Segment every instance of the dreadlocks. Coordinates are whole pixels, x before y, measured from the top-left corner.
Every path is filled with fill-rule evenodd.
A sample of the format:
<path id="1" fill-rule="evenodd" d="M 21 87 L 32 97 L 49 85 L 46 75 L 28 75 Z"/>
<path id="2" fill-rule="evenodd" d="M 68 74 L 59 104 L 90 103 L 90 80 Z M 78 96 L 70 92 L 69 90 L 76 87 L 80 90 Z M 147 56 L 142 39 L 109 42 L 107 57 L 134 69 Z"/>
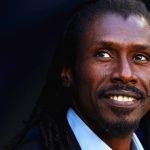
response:
<path id="1" fill-rule="evenodd" d="M 45 150 L 54 149 L 60 149 L 53 144 L 55 139 L 62 149 L 66 149 L 61 145 L 63 145 L 61 140 L 59 140 L 58 130 L 59 130 L 57 126 L 51 128 L 55 122 L 51 123 L 48 121 L 51 116 L 58 118 L 65 117 L 61 114 L 65 114 L 66 110 L 71 104 L 72 94 L 72 90 L 69 88 L 63 88 L 60 77 L 60 73 L 63 66 L 69 66 L 74 70 L 76 58 L 76 54 L 78 49 L 80 38 L 86 27 L 93 20 L 96 15 L 105 13 L 107 12 L 120 14 L 125 19 L 130 15 L 135 15 L 142 16 L 147 19 L 148 22 L 150 22 L 149 14 L 145 7 L 145 6 L 142 2 L 135 0 L 95 0 L 89 1 L 84 3 L 83 5 L 76 9 L 76 10 L 71 17 L 68 23 L 61 42 L 54 55 L 52 63 L 51 63 L 47 78 L 47 81 L 37 104 L 31 116 L 27 122 L 25 128 L 21 134 L 17 137 L 11 145 L 10 148 L 12 150 L 19 146 L 24 138 L 24 137 L 29 129 L 35 126 L 39 126 L 41 131 L 41 135 L 43 143 Z M 67 140 L 67 134 L 65 138 L 63 143 L 67 145 L 71 144 Z M 141 127 L 145 127 L 145 123 L 143 121 Z M 57 135 L 58 136 L 54 138 L 53 135 Z M 150 136 L 145 138 L 150 139 Z M 60 134 L 64 134 L 61 131 Z M 69 150 L 69 145 L 68 148 Z"/>

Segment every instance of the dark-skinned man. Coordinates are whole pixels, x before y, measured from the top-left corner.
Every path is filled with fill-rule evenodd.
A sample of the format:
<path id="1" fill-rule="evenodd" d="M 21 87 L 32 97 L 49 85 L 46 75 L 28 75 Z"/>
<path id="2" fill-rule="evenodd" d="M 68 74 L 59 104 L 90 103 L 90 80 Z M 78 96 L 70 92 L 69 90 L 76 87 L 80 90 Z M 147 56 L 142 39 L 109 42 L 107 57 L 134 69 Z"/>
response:
<path id="1" fill-rule="evenodd" d="M 80 7 L 72 17 L 69 22 L 67 27 L 61 44 L 57 51 L 51 66 L 47 82 L 36 108 L 30 119 L 26 129 L 22 135 L 17 139 L 12 147 L 20 150 L 22 148 L 30 150 L 36 147 L 35 149 L 56 149 L 54 150 L 64 149 L 79 150 L 77 149 L 88 150 L 143 150 L 143 147 L 135 133 L 143 116 L 149 111 L 150 107 L 150 19 L 149 14 L 142 2 L 133 0 L 96 0 L 87 3 Z M 30 140 L 30 132 L 36 129 L 36 136 Z"/>

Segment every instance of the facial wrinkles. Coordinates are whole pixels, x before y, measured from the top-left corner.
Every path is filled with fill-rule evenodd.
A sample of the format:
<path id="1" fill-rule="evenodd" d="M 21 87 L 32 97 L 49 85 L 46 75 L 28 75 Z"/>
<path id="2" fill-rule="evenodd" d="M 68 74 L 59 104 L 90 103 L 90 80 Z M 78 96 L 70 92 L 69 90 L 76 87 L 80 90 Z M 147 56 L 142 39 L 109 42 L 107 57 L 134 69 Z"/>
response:
<path id="1" fill-rule="evenodd" d="M 98 22 L 98 18 L 94 23 L 93 26 L 95 27 L 95 33 L 96 37 L 98 34 L 96 34 L 97 29 L 96 28 L 99 27 L 103 31 L 101 35 L 102 38 L 106 40 L 107 40 L 107 35 L 109 35 L 109 40 L 116 40 L 119 42 L 120 40 L 120 44 L 126 42 L 127 44 L 129 39 L 133 39 L 133 34 L 135 39 L 136 43 L 143 43 L 143 38 L 150 36 L 149 27 L 149 25 L 147 21 L 144 17 L 140 16 L 131 15 L 126 19 L 117 14 L 116 15 L 112 15 L 111 18 L 107 19 L 107 13 L 106 15 L 100 16 L 98 17 L 100 18 Z M 113 30 L 109 29 L 109 26 L 106 31 L 106 28 L 104 27 L 111 25 L 111 28 L 113 28 Z M 127 27 L 125 27 L 124 24 L 127 24 Z M 121 19 L 118 21 L 117 17 Z M 138 32 L 137 33 L 137 28 L 140 31 Z M 139 37 L 139 32 L 141 32 L 140 36 Z M 122 38 L 122 34 L 125 36 Z M 128 27 L 129 25 L 130 27 L 129 29 Z M 120 38 L 117 37 L 121 36 Z M 147 30 L 147 32 L 144 31 Z M 106 23 L 107 21 L 107 25 Z M 121 34 L 119 33 L 123 33 Z M 111 36 L 112 34 L 112 38 Z M 149 40 L 148 38 L 147 40 Z M 122 39 L 122 42 L 121 40 Z"/>
<path id="2" fill-rule="evenodd" d="M 119 59 L 123 51 L 125 53 L 125 57 L 129 56 L 131 61 L 134 56 L 130 53 L 133 48 L 132 44 L 133 45 L 144 44 L 148 44 L 148 40 L 149 34 L 148 30 L 144 28 L 144 20 L 141 26 L 140 21 L 136 21 L 135 17 L 133 21 L 130 17 L 125 20 L 124 18 L 118 15 L 107 14 L 107 15 L 97 17 L 91 24 L 83 34 L 80 41 L 80 49 L 77 58 L 76 72 L 77 74 L 77 80 L 76 80 L 79 98 L 79 102 L 81 107 L 81 111 L 86 112 L 90 117 L 98 122 L 102 122 L 102 127 L 105 121 L 105 124 L 103 129 L 107 129 L 107 127 L 110 127 L 110 134 L 114 131 L 116 135 L 120 135 L 122 133 L 122 129 L 129 130 L 124 132 L 125 133 L 130 132 L 134 129 L 133 125 L 139 121 L 144 114 L 143 112 L 147 111 L 149 108 L 149 100 L 144 103 L 140 104 L 140 102 L 135 100 L 136 101 L 134 106 L 128 105 L 122 102 L 117 102 L 120 100 L 119 96 L 122 96 L 121 101 L 128 99 L 129 104 L 129 98 L 139 96 L 133 91 L 127 88 L 127 84 L 119 84 L 121 82 L 118 82 L 118 90 L 105 91 L 103 95 L 96 94 L 99 90 L 103 90 L 109 88 L 114 85 L 117 85 L 116 81 L 112 81 L 112 76 L 114 69 L 118 74 L 119 64 Z M 138 63 L 132 63 L 132 71 L 136 74 L 138 78 L 138 82 L 134 85 L 130 83 L 134 87 L 144 92 L 143 88 L 150 90 L 149 84 L 150 78 L 147 74 L 150 70 L 147 72 L 148 67 L 143 68 L 143 65 L 139 66 Z M 110 61 L 102 61 L 106 59 L 100 55 L 96 55 L 99 50 L 101 50 L 101 46 L 110 52 L 114 59 L 107 59 Z M 101 41 L 105 41 L 107 43 L 114 43 L 107 46 L 102 46 Z M 116 127 L 116 123 L 120 123 L 117 129 Z M 117 97 L 117 101 L 114 100 L 116 95 Z M 138 52 L 135 47 L 134 52 Z M 123 85 L 122 90 L 119 86 Z M 123 128 L 119 129 L 120 124 Z M 117 77 L 120 78 L 120 77 L 117 73 Z M 115 125 L 112 127 L 113 123 Z M 126 124 L 126 127 L 123 126 Z M 129 66 L 125 67 L 128 68 Z M 118 133 L 115 132 L 118 131 Z"/>
<path id="3" fill-rule="evenodd" d="M 150 85 L 149 83 L 148 85 L 146 80 L 147 78 L 147 74 L 150 74 L 150 70 L 148 66 L 143 67 L 142 65 L 141 67 L 138 65 L 134 65 L 134 61 L 133 63 L 132 60 L 128 59 L 128 55 L 127 57 L 125 53 L 120 59 L 120 62 L 119 60 L 117 67 L 116 65 L 116 70 L 118 70 L 118 68 L 122 68 L 120 74 L 122 76 L 127 78 L 127 80 L 130 76 L 134 76 L 137 80 L 136 86 L 137 88 L 141 87 L 139 88 L 143 91 L 145 91 L 146 97 L 148 97 L 148 93 L 149 93 L 148 89 L 150 89 L 150 86 L 146 86 L 149 85 Z M 123 53 L 122 51 L 121 53 Z"/>
<path id="4" fill-rule="evenodd" d="M 135 39 L 136 39 L 135 42 L 137 43 L 140 42 L 138 43 L 143 44 L 141 39 L 144 37 L 145 34 L 146 36 L 147 32 L 144 32 L 144 34 L 142 34 L 142 30 L 146 29 L 143 27 L 147 26 L 147 24 L 146 19 L 142 17 L 136 18 L 136 16 L 131 16 L 127 19 L 129 20 L 125 20 L 131 24 L 133 23 L 133 25 L 130 26 L 134 26 L 135 23 L 137 25 L 136 28 L 138 28 L 141 33 L 143 36 L 139 35 L 142 37 L 139 38 L 139 41 L 137 40 L 136 37 L 134 34 L 135 38 L 133 36 L 132 34 L 134 33 L 127 30 L 122 29 L 122 31 L 125 31 L 127 35 L 127 43 L 126 48 L 128 45 L 130 40 L 129 39 L 130 36 L 127 34 L 131 34 L 132 39 L 131 41 L 134 39 Z M 100 37 L 104 39 L 105 39 L 105 36 L 106 38 L 106 42 L 107 40 L 107 36 L 106 36 L 108 34 L 106 32 L 106 35 L 104 34 L 104 36 Z M 126 42 L 126 41 L 125 37 L 123 41 L 120 41 L 124 43 Z M 113 40 L 115 36 L 115 34 L 116 33 L 112 34 L 113 39 L 112 37 Z M 143 78 L 141 74 L 141 79 Z M 137 70 L 141 71 L 140 69 Z M 142 22 L 142 23 L 140 22 L 141 20 Z M 129 43 L 131 44 L 133 42 Z M 137 73 L 137 72 L 138 71 L 134 72 Z M 121 31 L 121 26 L 120 29 Z M 110 36 L 109 37 L 111 40 Z M 137 33 L 139 34 L 139 32 Z M 142 81 L 141 83 L 143 83 Z M 148 33 L 149 34 L 149 31 Z M 118 34 L 117 35 L 118 37 Z M 148 38 L 147 39 L 148 41 Z"/>

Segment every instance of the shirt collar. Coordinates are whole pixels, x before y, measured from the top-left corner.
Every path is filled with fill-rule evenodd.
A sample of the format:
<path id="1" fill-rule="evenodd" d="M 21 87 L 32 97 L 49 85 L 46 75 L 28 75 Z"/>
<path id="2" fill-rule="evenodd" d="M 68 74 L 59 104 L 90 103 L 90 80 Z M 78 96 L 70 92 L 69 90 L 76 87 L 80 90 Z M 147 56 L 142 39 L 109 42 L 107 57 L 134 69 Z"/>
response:
<path id="1" fill-rule="evenodd" d="M 69 108 L 67 112 L 67 119 L 70 126 L 80 146 L 82 150 L 99 150 L 100 148 L 104 150 L 112 150 L 106 143 L 91 130 L 81 119 L 75 112 L 72 108 Z M 132 140 L 132 150 L 144 150 L 139 140 L 135 134 L 134 132 Z"/>

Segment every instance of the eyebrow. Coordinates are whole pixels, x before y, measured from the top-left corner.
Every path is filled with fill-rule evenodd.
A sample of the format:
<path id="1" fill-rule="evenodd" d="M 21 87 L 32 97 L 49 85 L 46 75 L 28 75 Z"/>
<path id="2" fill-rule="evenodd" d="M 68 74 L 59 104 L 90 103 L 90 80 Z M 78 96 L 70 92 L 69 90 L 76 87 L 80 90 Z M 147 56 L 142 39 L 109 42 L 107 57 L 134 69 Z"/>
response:
<path id="1" fill-rule="evenodd" d="M 150 45 L 146 44 L 135 44 L 137 45 L 133 44 L 133 46 L 131 43 L 130 47 L 133 49 L 142 50 L 150 49 Z"/>
<path id="2" fill-rule="evenodd" d="M 118 43 L 111 41 L 106 41 L 102 40 L 98 42 L 95 42 L 99 45 L 101 45 L 105 47 L 111 47 L 114 48 L 112 47 L 117 48 L 121 48 L 122 46 L 120 42 L 118 45 Z M 150 49 L 150 45 L 146 44 L 138 43 L 140 44 L 131 44 L 133 43 L 129 44 L 129 46 L 128 47 L 132 49 L 143 50 Z"/>
<path id="3" fill-rule="evenodd" d="M 101 40 L 103 41 L 99 41 L 97 44 L 101 45 L 105 47 L 121 47 L 120 44 L 110 41 L 105 41 Z"/>

